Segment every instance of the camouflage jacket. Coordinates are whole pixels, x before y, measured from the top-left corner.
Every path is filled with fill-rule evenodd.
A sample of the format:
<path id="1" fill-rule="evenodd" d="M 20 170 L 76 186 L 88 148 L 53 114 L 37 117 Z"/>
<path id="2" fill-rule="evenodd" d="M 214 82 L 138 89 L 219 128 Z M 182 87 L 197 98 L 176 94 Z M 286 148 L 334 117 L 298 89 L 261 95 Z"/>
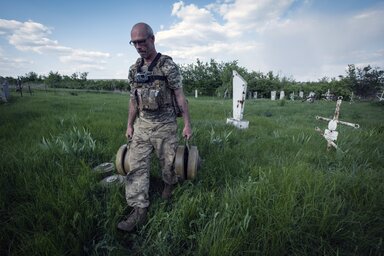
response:
<path id="1" fill-rule="evenodd" d="M 182 87 L 182 78 L 178 67 L 169 56 L 158 54 L 154 61 L 149 66 L 145 64 L 142 58 L 137 59 L 136 63 L 130 67 L 129 71 L 128 80 L 131 87 L 130 95 L 133 102 L 139 111 L 139 117 L 150 122 L 173 122 L 176 118 L 174 90 Z"/>

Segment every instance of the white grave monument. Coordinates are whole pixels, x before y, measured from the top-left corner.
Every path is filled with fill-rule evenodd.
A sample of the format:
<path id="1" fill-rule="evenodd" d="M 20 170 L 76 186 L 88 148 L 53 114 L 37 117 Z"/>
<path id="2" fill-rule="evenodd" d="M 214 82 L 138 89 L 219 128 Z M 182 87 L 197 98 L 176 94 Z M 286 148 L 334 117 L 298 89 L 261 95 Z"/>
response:
<path id="1" fill-rule="evenodd" d="M 9 87 L 8 81 L 5 79 L 4 78 L 2 85 L 2 91 L 0 99 L 4 101 L 5 102 L 7 102 L 9 99 L 10 98 Z"/>
<path id="2" fill-rule="evenodd" d="M 311 103 L 313 103 L 315 99 L 315 94 L 316 96 L 315 92 L 311 91 L 308 96 L 306 100 L 307 101 Z"/>
<path id="3" fill-rule="evenodd" d="M 198 90 L 196 88 L 195 93 L 195 98 L 198 98 Z"/>
<path id="4" fill-rule="evenodd" d="M 246 129 L 249 125 L 249 121 L 243 120 L 243 116 L 245 100 L 246 97 L 247 83 L 234 69 L 233 71 L 233 118 L 227 118 L 227 124 L 232 124 L 238 128 L 242 129 Z"/>
<path id="5" fill-rule="evenodd" d="M 255 91 L 253 95 L 253 98 L 256 99 L 257 99 L 258 95 L 257 91 Z"/>
<path id="6" fill-rule="evenodd" d="M 282 91 L 280 93 L 280 100 L 283 100 L 285 97 L 285 93 L 286 92 Z"/>
<path id="7" fill-rule="evenodd" d="M 291 93 L 290 94 L 290 100 L 293 101 L 295 100 L 295 93 L 293 92 Z"/>
<path id="8" fill-rule="evenodd" d="M 330 91 L 330 90 L 329 88 L 325 94 L 323 94 L 321 95 L 325 97 L 325 100 L 332 100 L 333 95 Z"/>
<path id="9" fill-rule="evenodd" d="M 275 100 L 276 98 L 276 91 L 271 91 L 271 100 Z"/>
<path id="10" fill-rule="evenodd" d="M 299 92 L 299 96 L 301 99 L 304 98 L 304 93 L 305 92 L 301 91 Z"/>
<path id="11" fill-rule="evenodd" d="M 350 103 L 351 105 L 354 101 L 354 94 L 355 93 L 351 92 L 350 99 Z"/>

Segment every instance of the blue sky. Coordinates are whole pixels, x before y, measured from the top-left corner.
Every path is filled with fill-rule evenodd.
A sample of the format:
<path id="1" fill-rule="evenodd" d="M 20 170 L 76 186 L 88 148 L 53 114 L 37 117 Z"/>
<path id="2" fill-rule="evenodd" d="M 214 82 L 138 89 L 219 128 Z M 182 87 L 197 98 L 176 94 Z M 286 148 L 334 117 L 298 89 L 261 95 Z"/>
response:
<path id="1" fill-rule="evenodd" d="M 370 65 L 376 67 L 384 68 L 384 1 L 372 0 L 225 0 L 180 1 L 162 0 L 132 1 L 89 1 L 13 0 L 0 3 L 0 75 L 17 77 L 33 71 L 40 75 L 46 75 L 51 71 L 67 75 L 77 72 L 88 72 L 88 79 L 126 79 L 129 66 L 139 57 L 134 48 L 129 45 L 131 27 L 137 22 L 144 21 L 151 25 L 155 32 L 157 51 L 173 56 L 176 63 L 183 64 L 195 63 L 197 58 L 203 61 L 214 59 L 219 62 L 238 60 L 239 65 L 245 67 L 250 71 L 272 72 L 300 81 L 316 81 L 326 76 L 331 78 L 343 75 L 348 64 L 360 66 Z"/>

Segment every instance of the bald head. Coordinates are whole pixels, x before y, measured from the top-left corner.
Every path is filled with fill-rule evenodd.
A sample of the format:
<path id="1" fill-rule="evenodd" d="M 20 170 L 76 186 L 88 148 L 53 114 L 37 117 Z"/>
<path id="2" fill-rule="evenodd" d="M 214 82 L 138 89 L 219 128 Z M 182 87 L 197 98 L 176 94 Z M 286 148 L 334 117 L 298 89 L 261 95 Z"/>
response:
<path id="1" fill-rule="evenodd" d="M 152 29 L 148 24 L 141 22 L 136 24 L 132 27 L 131 34 L 134 32 L 136 33 L 140 33 L 140 35 L 142 35 L 146 37 L 150 37 L 154 36 L 153 30 Z"/>
<path id="2" fill-rule="evenodd" d="M 134 46 L 139 54 L 145 61 L 149 63 L 153 60 L 157 53 L 157 52 L 154 45 L 155 39 L 152 28 L 147 24 L 142 22 L 136 24 L 132 27 L 131 34 L 131 39 L 130 44 Z"/>

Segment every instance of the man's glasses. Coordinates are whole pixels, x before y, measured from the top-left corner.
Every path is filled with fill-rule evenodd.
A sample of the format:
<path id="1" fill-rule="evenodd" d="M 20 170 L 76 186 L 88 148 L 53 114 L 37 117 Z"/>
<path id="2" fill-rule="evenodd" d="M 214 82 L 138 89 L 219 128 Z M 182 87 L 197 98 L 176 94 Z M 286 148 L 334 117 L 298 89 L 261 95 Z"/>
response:
<path id="1" fill-rule="evenodd" d="M 147 38 L 139 40 L 130 41 L 129 44 L 133 46 L 137 45 L 141 45 L 145 44 L 146 40 L 150 37 L 148 36 Z"/>

